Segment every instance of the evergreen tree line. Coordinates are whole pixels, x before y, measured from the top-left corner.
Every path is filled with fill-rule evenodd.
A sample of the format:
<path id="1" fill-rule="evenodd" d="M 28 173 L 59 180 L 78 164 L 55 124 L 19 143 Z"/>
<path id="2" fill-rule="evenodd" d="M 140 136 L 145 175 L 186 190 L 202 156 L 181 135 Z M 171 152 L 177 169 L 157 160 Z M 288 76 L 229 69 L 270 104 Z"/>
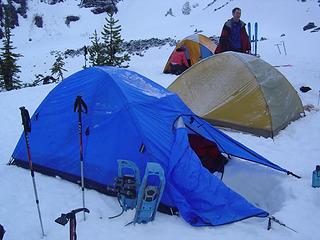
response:
<path id="1" fill-rule="evenodd" d="M 129 67 L 128 63 L 130 60 L 129 54 L 125 53 L 122 46 L 124 41 L 121 37 L 121 25 L 118 24 L 119 20 L 115 19 L 112 13 L 108 13 L 108 17 L 106 19 L 106 23 L 103 27 L 101 34 L 101 41 L 96 29 L 91 39 L 91 44 L 93 45 L 88 48 L 89 62 L 91 66 L 108 66 L 125 67 L 123 68 Z"/>
<path id="2" fill-rule="evenodd" d="M 15 52 L 16 47 L 13 47 L 12 36 L 10 24 L 11 20 L 9 9 L 4 5 L 3 9 L 4 17 L 1 23 L 1 27 L 4 33 L 4 36 L 2 40 L 2 46 L 0 49 L 0 89 L 10 90 L 28 86 L 35 86 L 41 84 L 56 82 L 64 79 L 63 74 L 66 70 L 64 67 L 65 63 L 63 54 L 58 51 L 54 51 L 55 61 L 50 69 L 51 76 L 46 76 L 42 74 L 35 75 L 36 79 L 33 83 L 24 84 L 20 81 L 19 74 L 21 72 L 20 67 L 17 63 L 18 59 L 23 56 Z M 128 67 L 128 63 L 130 60 L 129 54 L 125 53 L 122 47 L 123 41 L 121 37 L 121 25 L 118 24 L 119 20 L 116 20 L 112 14 L 108 13 L 106 20 L 106 23 L 103 27 L 101 40 L 96 30 L 91 38 L 91 46 L 85 47 L 85 62 L 88 54 L 89 56 L 89 60 L 90 66 L 105 66 Z"/>
<path id="3" fill-rule="evenodd" d="M 4 16 L 1 22 L 1 27 L 3 32 L 2 45 L 0 49 L 0 88 L 5 88 L 3 89 L 10 90 L 20 88 L 22 84 L 19 77 L 19 73 L 21 72 L 20 67 L 17 63 L 18 59 L 23 56 L 13 51 L 17 48 L 13 47 L 12 37 L 13 35 L 11 32 L 11 21 L 12 19 L 10 11 L 10 5 L 2 5 L 3 9 L 2 10 Z"/>

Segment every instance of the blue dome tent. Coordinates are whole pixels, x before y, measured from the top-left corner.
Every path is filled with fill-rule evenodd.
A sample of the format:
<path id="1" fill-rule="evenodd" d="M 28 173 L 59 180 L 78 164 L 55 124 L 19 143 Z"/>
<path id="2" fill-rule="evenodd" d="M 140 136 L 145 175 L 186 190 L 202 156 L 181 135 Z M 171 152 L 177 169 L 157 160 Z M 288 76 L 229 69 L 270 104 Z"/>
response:
<path id="1" fill-rule="evenodd" d="M 31 118 L 32 130 L 29 136 L 34 170 L 48 175 L 57 176 L 75 182 L 79 182 L 80 178 L 77 114 L 73 112 L 73 106 L 76 96 L 81 95 L 88 106 L 88 113 L 83 115 L 84 143 L 84 174 L 86 186 L 108 194 L 107 187 L 112 185 L 117 173 L 117 159 L 125 159 L 135 162 L 143 176 L 147 162 L 158 162 L 164 170 L 167 183 L 160 204 L 177 208 L 180 214 L 186 221 L 194 226 L 221 225 L 255 216 L 260 217 L 267 217 L 268 213 L 254 206 L 243 197 L 229 188 L 219 179 L 202 166 L 201 162 L 196 154 L 190 146 L 188 139 L 189 134 L 197 134 L 208 140 L 216 143 L 220 151 L 227 154 L 261 164 L 289 174 L 290 172 L 271 162 L 215 128 L 202 119 L 193 114 L 178 96 L 139 74 L 128 70 L 110 67 L 96 67 L 83 70 L 74 74 L 63 81 L 50 92 L 40 105 Z M 25 142 L 21 136 L 12 156 L 12 163 L 26 168 L 28 163 Z"/>

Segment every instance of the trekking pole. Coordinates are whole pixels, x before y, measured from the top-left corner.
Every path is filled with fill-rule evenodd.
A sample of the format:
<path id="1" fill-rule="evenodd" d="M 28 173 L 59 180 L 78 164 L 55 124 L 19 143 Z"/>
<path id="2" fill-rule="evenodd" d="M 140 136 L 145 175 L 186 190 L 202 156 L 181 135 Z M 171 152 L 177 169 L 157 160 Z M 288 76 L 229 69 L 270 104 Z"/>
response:
<path id="1" fill-rule="evenodd" d="M 84 170 L 83 151 L 82 130 L 82 112 L 86 113 L 86 115 L 88 111 L 86 103 L 83 100 L 81 96 L 77 96 L 74 105 L 74 112 L 78 112 L 78 123 L 79 131 L 80 149 L 80 163 L 81 179 L 82 197 L 83 204 L 83 208 L 85 208 L 85 203 L 84 184 Z M 85 217 L 85 210 L 83 213 L 84 221 L 86 220 Z"/>
<path id="2" fill-rule="evenodd" d="M 254 48 L 255 54 L 253 55 L 257 56 L 258 52 L 257 53 L 258 41 L 258 24 L 256 21 L 254 25 L 255 37 Z"/>
<path id="3" fill-rule="evenodd" d="M 31 174 L 33 185 L 36 202 L 38 213 L 41 229 L 42 233 L 42 237 L 44 237 L 45 236 L 44 231 L 41 214 L 40 210 L 39 201 L 36 185 L 32 162 L 30 150 L 28 133 L 32 132 L 31 131 L 31 127 L 30 116 L 28 110 L 24 107 L 20 107 L 22 122 L 22 124 L 24 128 L 24 133 L 26 144 L 28 159 L 29 167 Z"/>
<path id="4" fill-rule="evenodd" d="M 287 50 L 286 49 L 285 42 L 283 41 L 281 41 L 284 51 L 285 55 L 287 55 Z"/>
<path id="5" fill-rule="evenodd" d="M 91 213 L 90 212 L 87 208 L 81 208 L 73 210 L 72 211 L 66 214 L 61 214 L 61 216 L 55 220 L 55 222 L 64 226 L 69 222 L 70 222 L 69 226 L 70 240 L 77 240 L 76 229 L 76 215 L 77 213 L 82 211 L 87 213 Z"/>
<path id="6" fill-rule="evenodd" d="M 252 52 L 254 56 L 255 54 L 255 48 L 254 50 L 255 44 L 255 36 L 253 33 L 252 38 L 252 44 L 251 48 L 253 49 Z"/>

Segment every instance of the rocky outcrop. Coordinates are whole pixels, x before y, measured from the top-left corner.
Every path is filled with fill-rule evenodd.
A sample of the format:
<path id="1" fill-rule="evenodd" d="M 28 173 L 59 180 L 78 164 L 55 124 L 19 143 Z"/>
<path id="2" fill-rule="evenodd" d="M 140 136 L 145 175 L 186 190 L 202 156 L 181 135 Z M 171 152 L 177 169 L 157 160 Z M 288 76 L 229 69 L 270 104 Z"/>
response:
<path id="1" fill-rule="evenodd" d="M 18 14 L 25 18 L 27 17 L 27 0 L 12 0 L 7 2 L 9 3 L 4 3 L 4 2 L 0 0 L 0 19 L 1 23 L 4 17 L 4 9 L 8 9 L 11 19 L 10 27 L 13 28 L 16 26 L 19 26 Z M 0 37 L 1 39 L 1 35 Z"/>
<path id="2" fill-rule="evenodd" d="M 35 14 L 33 21 L 35 25 L 39 28 L 42 28 L 43 26 L 43 20 L 42 16 L 36 15 Z"/>
<path id="3" fill-rule="evenodd" d="M 121 0 L 82 0 L 81 6 L 84 7 L 89 8 L 93 8 L 91 11 L 95 14 L 99 14 L 104 12 L 115 13 L 118 11 L 116 4 Z"/>
<path id="4" fill-rule="evenodd" d="M 75 22 L 79 20 L 81 18 L 79 16 L 75 16 L 71 15 L 72 16 L 67 16 L 65 22 L 66 25 L 69 26 L 71 22 Z"/>

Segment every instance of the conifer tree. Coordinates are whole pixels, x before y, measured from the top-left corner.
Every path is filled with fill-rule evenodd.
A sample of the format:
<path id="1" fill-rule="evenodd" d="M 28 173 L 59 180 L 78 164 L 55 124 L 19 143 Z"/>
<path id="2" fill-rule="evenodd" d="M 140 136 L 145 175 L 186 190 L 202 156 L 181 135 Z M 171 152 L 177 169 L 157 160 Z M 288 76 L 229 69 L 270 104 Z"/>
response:
<path id="1" fill-rule="evenodd" d="M 4 35 L 2 41 L 2 46 L 0 49 L 0 64 L 1 62 L 0 69 L 0 86 L 8 90 L 19 88 L 22 86 L 21 82 L 19 79 L 20 67 L 17 63 L 18 59 L 23 55 L 12 52 L 17 47 L 13 47 L 11 37 L 13 36 L 10 25 L 11 21 L 10 13 L 8 5 L 4 5 L 4 22 L 3 20 Z"/>
<path id="2" fill-rule="evenodd" d="M 123 40 L 120 33 L 121 31 L 121 25 L 117 25 L 119 21 L 115 19 L 111 13 L 108 13 L 108 17 L 106 19 L 106 23 L 103 28 L 102 35 L 103 42 L 106 53 L 105 58 L 106 56 L 106 60 L 104 64 L 104 65 L 122 67 L 128 67 L 128 65 L 123 65 L 123 63 L 130 61 L 130 58 L 128 54 L 123 54 L 124 50 L 123 52 L 122 46 Z"/>
<path id="3" fill-rule="evenodd" d="M 89 61 L 92 66 L 101 66 L 105 65 L 106 60 L 104 47 L 100 41 L 100 38 L 99 38 L 96 30 L 95 29 L 94 35 L 90 38 L 91 40 L 92 46 L 88 48 L 89 56 Z"/>
<path id="4" fill-rule="evenodd" d="M 65 63 L 61 53 L 60 52 L 56 52 L 55 57 L 56 58 L 55 61 L 52 66 L 50 70 L 52 76 L 56 75 L 56 79 L 60 79 L 62 80 L 64 79 L 63 74 L 64 71 L 68 71 L 64 68 Z"/>

